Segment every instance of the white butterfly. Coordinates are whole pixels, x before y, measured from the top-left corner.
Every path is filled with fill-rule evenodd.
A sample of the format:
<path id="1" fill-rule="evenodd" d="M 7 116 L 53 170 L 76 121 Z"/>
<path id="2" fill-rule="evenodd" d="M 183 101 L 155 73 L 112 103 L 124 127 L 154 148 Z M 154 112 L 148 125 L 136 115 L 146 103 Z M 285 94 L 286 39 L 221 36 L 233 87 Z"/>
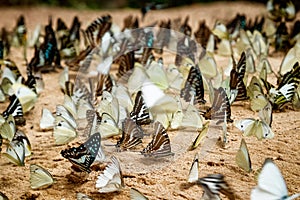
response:
<path id="1" fill-rule="evenodd" d="M 134 188 L 131 188 L 130 191 L 130 199 L 133 200 L 148 200 L 148 198 L 144 196 L 141 192 Z"/>
<path id="2" fill-rule="evenodd" d="M 69 142 L 75 138 L 76 136 L 77 138 L 77 132 L 75 128 L 64 118 L 62 116 L 58 116 L 55 118 L 53 134 L 54 135 L 55 143 L 58 145 L 65 144 Z"/>
<path id="3" fill-rule="evenodd" d="M 243 169 L 244 170 L 248 172 L 251 172 L 252 168 L 251 170 L 251 162 L 250 157 L 246 143 L 244 139 L 242 139 L 241 142 L 239 149 L 236 155 L 236 161 L 237 165 Z"/>
<path id="4" fill-rule="evenodd" d="M 25 148 L 23 142 L 15 141 L 13 141 L 8 144 L 5 154 L 4 152 L 3 155 L 5 157 L 11 162 L 16 165 L 20 166 L 24 166 L 25 152 Z"/>
<path id="5" fill-rule="evenodd" d="M 35 164 L 31 164 L 30 167 L 30 185 L 32 189 L 34 189 L 41 188 L 41 187 L 45 188 L 53 184 L 54 182 L 54 180 L 51 174 L 45 169 L 40 166 Z"/>
<path id="6" fill-rule="evenodd" d="M 273 200 L 281 199 L 284 200 L 290 200 L 295 199 L 298 197 L 300 197 L 300 193 L 295 194 L 291 196 L 288 196 L 288 193 L 286 184 L 282 175 L 279 169 L 271 159 L 266 159 L 263 165 L 263 167 L 259 175 L 258 180 L 258 184 L 251 192 L 251 200 L 266 200 L 264 199 Z"/>
<path id="7" fill-rule="evenodd" d="M 53 128 L 54 126 L 55 118 L 51 112 L 51 111 L 46 108 L 43 108 L 42 111 L 40 122 L 40 124 L 39 125 L 42 130 L 48 130 Z"/>
<path id="8" fill-rule="evenodd" d="M 12 141 L 13 138 L 15 134 L 16 130 L 15 122 L 13 117 L 14 116 L 10 115 L 9 116 L 0 127 L 0 133 L 2 137 L 2 138 L 9 139 L 7 140 Z"/>
<path id="9" fill-rule="evenodd" d="M 125 185 L 124 184 L 123 178 L 119 162 L 117 158 L 113 156 L 111 158 L 111 162 L 105 169 L 103 173 L 104 174 L 99 175 L 96 182 L 96 187 L 100 193 L 107 193 L 116 191 L 120 191 Z"/>
<path id="10" fill-rule="evenodd" d="M 198 154 L 196 153 L 192 164 L 189 172 L 188 179 L 187 181 L 190 183 L 193 183 L 198 181 L 199 177 L 199 161 Z"/>
<path id="11" fill-rule="evenodd" d="M 21 84 L 16 83 L 12 85 L 12 88 L 15 94 L 19 100 L 22 106 L 23 112 L 24 113 L 28 112 L 29 111 L 34 107 L 35 103 L 37 100 L 37 94 L 32 90 L 26 86 L 22 84 Z"/>

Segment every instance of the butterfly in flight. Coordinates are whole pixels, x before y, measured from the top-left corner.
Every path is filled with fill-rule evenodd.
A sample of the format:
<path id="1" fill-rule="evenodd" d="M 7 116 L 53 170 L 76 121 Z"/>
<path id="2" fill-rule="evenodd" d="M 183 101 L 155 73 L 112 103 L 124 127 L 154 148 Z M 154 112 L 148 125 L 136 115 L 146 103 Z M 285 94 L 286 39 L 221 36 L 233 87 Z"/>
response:
<path id="1" fill-rule="evenodd" d="M 64 150 L 61 151 L 61 155 L 65 158 L 69 160 L 73 165 L 75 170 L 84 171 L 89 173 L 91 172 L 90 167 L 92 165 L 96 158 L 99 153 L 99 150 L 103 150 L 101 148 L 101 138 L 100 133 L 96 133 L 89 137 L 89 138 L 86 142 L 82 144 L 78 147 L 74 147 Z"/>
<path id="2" fill-rule="evenodd" d="M 280 199 L 291 200 L 300 197 L 300 193 L 295 194 L 291 196 L 288 195 L 288 192 L 286 184 L 282 175 L 279 169 L 274 162 L 270 159 L 266 159 L 264 163 L 261 171 L 258 177 L 258 184 L 251 192 L 251 200 L 255 200 L 276 199 Z"/>
<path id="3" fill-rule="evenodd" d="M 146 157 L 152 157 L 157 158 L 169 156 L 173 156 L 175 154 L 171 152 L 171 149 L 170 140 L 166 130 L 161 123 L 157 121 L 154 125 L 155 126 L 155 130 L 153 134 L 152 140 L 147 146 L 147 147 L 142 150 L 141 153 L 143 155 Z"/>

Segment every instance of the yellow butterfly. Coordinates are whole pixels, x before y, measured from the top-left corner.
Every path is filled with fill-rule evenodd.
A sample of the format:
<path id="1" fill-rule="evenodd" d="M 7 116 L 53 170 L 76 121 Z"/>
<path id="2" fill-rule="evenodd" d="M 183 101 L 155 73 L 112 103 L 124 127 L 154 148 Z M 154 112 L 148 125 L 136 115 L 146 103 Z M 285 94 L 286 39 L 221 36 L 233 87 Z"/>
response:
<path id="1" fill-rule="evenodd" d="M 252 168 L 251 167 L 251 162 L 250 157 L 246 143 L 244 139 L 242 139 L 241 142 L 239 149 L 236 155 L 236 159 L 235 159 L 238 166 L 247 172 L 251 172 Z"/>

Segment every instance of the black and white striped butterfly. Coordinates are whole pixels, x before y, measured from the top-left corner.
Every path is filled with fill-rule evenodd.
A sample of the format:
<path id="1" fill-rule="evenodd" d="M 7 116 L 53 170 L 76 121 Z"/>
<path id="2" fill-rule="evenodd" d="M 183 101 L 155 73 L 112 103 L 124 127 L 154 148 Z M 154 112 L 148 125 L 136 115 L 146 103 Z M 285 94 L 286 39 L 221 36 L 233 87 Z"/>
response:
<path id="1" fill-rule="evenodd" d="M 188 102 L 191 101 L 192 98 L 194 98 L 194 104 L 196 103 L 203 104 L 206 102 L 204 98 L 204 89 L 202 75 L 199 67 L 196 65 L 197 66 L 192 66 L 190 69 L 188 77 L 185 83 L 184 87 L 181 91 L 180 96 L 185 99 L 184 100 Z"/>
<path id="2" fill-rule="evenodd" d="M 220 199 L 219 194 L 221 193 L 227 196 L 230 200 L 234 200 L 235 198 L 235 196 L 233 192 L 227 183 L 224 179 L 224 176 L 221 174 L 211 174 L 207 176 L 202 178 L 199 178 L 198 182 L 202 187 L 204 189 L 204 193 L 202 197 L 202 199 L 212 200 L 219 199 Z"/>
<path id="3" fill-rule="evenodd" d="M 274 162 L 270 159 L 266 159 L 263 165 L 263 167 L 259 175 L 258 180 L 258 184 L 251 192 L 251 200 L 258 200 L 273 199 L 290 200 L 295 199 L 298 197 L 300 197 L 300 193 L 295 194 L 291 196 L 288 196 L 288 192 L 286 184 L 282 175 L 279 169 Z"/>
<path id="4" fill-rule="evenodd" d="M 82 144 L 78 147 L 74 147 L 64 150 L 61 151 L 61 155 L 65 158 L 69 160 L 73 165 L 75 170 L 84 171 L 88 172 L 89 173 L 91 172 L 90 167 L 96 159 L 98 157 L 103 157 L 103 153 L 101 147 L 101 138 L 100 133 L 95 133 L 84 143 Z"/>
<path id="5" fill-rule="evenodd" d="M 142 150 L 141 153 L 143 155 L 146 157 L 152 157 L 157 158 L 169 156 L 173 156 L 175 154 L 171 152 L 171 149 L 170 140 L 166 130 L 161 123 L 157 121 L 154 125 L 155 126 L 155 130 L 153 134 L 152 140 L 147 146 L 147 147 Z"/>
<path id="6" fill-rule="evenodd" d="M 125 187 L 122 173 L 118 159 L 114 156 L 112 156 L 111 159 L 111 163 L 107 166 L 102 174 L 98 176 L 96 183 L 96 187 L 100 193 L 107 193 L 112 192 L 119 191 L 124 187 Z"/>
<path id="7" fill-rule="evenodd" d="M 246 56 L 245 52 L 243 52 L 237 65 L 234 62 L 234 65 L 230 73 L 230 89 L 233 90 L 237 89 L 238 91 L 237 95 L 235 99 L 236 101 L 248 99 L 246 87 L 243 79 L 244 79 L 245 74 L 246 70 Z"/>
<path id="8" fill-rule="evenodd" d="M 142 91 L 138 91 L 137 95 L 136 93 L 135 101 L 133 109 L 130 114 L 130 118 L 135 121 L 138 125 L 142 125 L 149 124 L 151 121 L 150 117 L 149 108 L 147 107 L 142 94 Z"/>
<path id="9" fill-rule="evenodd" d="M 133 148 L 138 145 L 142 143 L 142 139 L 144 135 L 143 131 L 140 126 L 135 123 L 135 121 L 129 118 L 127 118 L 123 121 L 122 126 L 122 135 L 121 139 L 117 142 L 116 147 L 118 151 L 128 150 Z"/>
<path id="10" fill-rule="evenodd" d="M 226 115 L 226 121 L 229 122 L 233 122 L 233 120 L 231 118 L 231 109 L 229 100 L 225 91 L 224 88 L 221 87 L 217 89 L 214 89 L 214 99 L 211 107 L 204 113 L 204 117 L 207 119 L 211 119 L 216 121 L 216 124 L 218 124 L 224 121 Z"/>
<path id="11" fill-rule="evenodd" d="M 26 121 L 24 117 L 23 116 L 23 111 L 22 106 L 19 100 L 16 95 L 12 95 L 10 98 L 10 103 L 7 108 L 2 114 L 5 119 L 11 114 L 14 118 L 17 125 L 25 125 Z"/>

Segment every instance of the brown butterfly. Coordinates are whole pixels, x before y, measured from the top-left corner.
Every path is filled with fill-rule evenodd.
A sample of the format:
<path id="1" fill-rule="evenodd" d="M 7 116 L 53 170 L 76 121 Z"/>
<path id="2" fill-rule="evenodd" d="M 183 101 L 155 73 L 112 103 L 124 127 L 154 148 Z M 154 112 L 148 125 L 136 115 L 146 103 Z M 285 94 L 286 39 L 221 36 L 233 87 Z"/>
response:
<path id="1" fill-rule="evenodd" d="M 135 123 L 135 121 L 129 118 L 127 118 L 123 121 L 122 126 L 122 135 L 121 139 L 117 142 L 116 147 L 118 151 L 122 151 L 131 149 L 138 145 L 142 143 L 142 139 L 144 135 L 143 131 L 140 126 Z"/>
<path id="2" fill-rule="evenodd" d="M 156 121 L 154 125 L 155 127 L 155 131 L 153 135 L 152 141 L 147 145 L 147 147 L 142 150 L 141 153 L 143 155 L 146 157 L 152 157 L 157 158 L 169 156 L 173 156 L 175 154 L 171 152 L 171 149 L 170 140 L 165 128 L 163 126 L 160 122 Z"/>
<path id="3" fill-rule="evenodd" d="M 248 99 L 247 92 L 245 84 L 243 80 L 245 75 L 246 69 L 246 57 L 245 52 L 243 52 L 239 61 L 237 65 L 234 63 L 233 69 L 231 70 L 230 75 L 230 89 L 232 90 L 236 89 L 239 91 L 235 100 L 239 101 L 240 100 L 244 100 Z"/>
<path id="4" fill-rule="evenodd" d="M 214 100 L 212 106 L 204 113 L 204 117 L 207 119 L 217 120 L 216 121 L 217 124 L 224 122 L 225 116 L 227 117 L 227 122 L 233 122 L 233 120 L 231 118 L 231 112 L 230 103 L 225 91 L 224 88 L 221 87 L 217 89 L 214 89 Z"/>
<path id="5" fill-rule="evenodd" d="M 150 116 L 149 109 L 146 105 L 146 104 L 142 95 L 142 92 L 140 91 L 136 94 L 135 101 L 133 109 L 130 114 L 130 118 L 136 122 L 136 124 L 140 125 L 144 125 L 152 123 L 151 122 Z"/>

